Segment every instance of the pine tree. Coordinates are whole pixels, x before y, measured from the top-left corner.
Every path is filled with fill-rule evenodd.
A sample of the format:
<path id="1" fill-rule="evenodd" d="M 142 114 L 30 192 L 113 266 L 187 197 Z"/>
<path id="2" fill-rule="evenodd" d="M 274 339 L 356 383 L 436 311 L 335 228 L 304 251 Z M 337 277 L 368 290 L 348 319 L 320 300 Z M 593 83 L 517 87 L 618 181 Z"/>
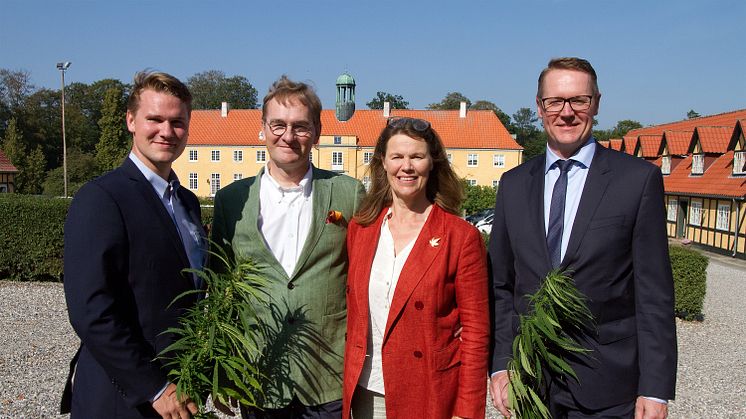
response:
<path id="1" fill-rule="evenodd" d="M 4 153 L 19 172 L 15 175 L 15 191 L 22 194 L 24 191 L 25 178 L 26 148 L 23 141 L 23 137 L 21 132 L 18 128 L 16 118 L 11 118 L 9 122 L 1 146 Z"/>
<path id="2" fill-rule="evenodd" d="M 41 146 L 37 146 L 28 156 L 25 163 L 23 181 L 23 192 L 30 194 L 41 194 L 43 190 L 43 186 L 46 176 L 46 159 L 42 150 Z"/>
<path id="3" fill-rule="evenodd" d="M 101 117 L 98 122 L 100 129 L 100 136 L 99 141 L 96 145 L 96 162 L 100 171 L 106 171 L 111 170 L 119 166 L 127 154 L 128 151 L 127 142 L 124 129 L 125 125 L 125 116 L 124 105 L 121 101 L 122 95 L 120 88 L 114 87 L 107 90 L 104 96 L 104 101 L 101 112 Z"/>

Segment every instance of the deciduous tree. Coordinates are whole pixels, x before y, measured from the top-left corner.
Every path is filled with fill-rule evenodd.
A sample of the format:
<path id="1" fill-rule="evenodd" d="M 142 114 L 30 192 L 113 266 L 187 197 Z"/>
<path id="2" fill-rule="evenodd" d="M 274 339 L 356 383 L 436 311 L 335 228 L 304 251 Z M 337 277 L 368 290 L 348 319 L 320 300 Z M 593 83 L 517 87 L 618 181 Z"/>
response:
<path id="1" fill-rule="evenodd" d="M 500 120 L 503 125 L 507 128 L 509 128 L 511 124 L 511 117 L 501 110 L 497 105 L 490 101 L 484 100 L 478 100 L 471 105 L 469 109 L 476 110 L 489 110 L 493 111 Z"/>
<path id="2" fill-rule="evenodd" d="M 459 92 L 449 92 L 441 102 L 431 104 L 427 105 L 427 109 L 436 110 L 456 110 L 460 109 L 460 102 L 466 102 L 467 109 L 472 103 L 469 99 Z"/>
<path id="3" fill-rule="evenodd" d="M 118 167 L 126 156 L 129 150 L 125 126 L 125 105 L 122 100 L 122 92 L 120 88 L 116 87 L 112 87 L 105 93 L 103 106 L 101 112 L 101 117 L 98 122 L 100 130 L 100 138 L 96 146 L 96 162 L 100 171 L 108 171 Z"/>
<path id="4" fill-rule="evenodd" d="M 209 70 L 204 72 L 198 73 L 188 79 L 187 84 L 193 97 L 193 101 L 192 105 L 193 109 L 221 109 L 221 102 L 228 102 L 232 108 L 239 109 L 252 109 L 257 108 L 257 91 L 245 77 L 241 76 L 226 77 L 224 72 L 217 70 Z"/>
<path id="5" fill-rule="evenodd" d="M 371 101 L 366 103 L 369 109 L 383 109 L 384 102 L 389 102 L 392 109 L 408 109 L 409 104 L 401 95 L 397 95 L 391 94 L 387 92 L 378 91 L 375 96 Z"/>

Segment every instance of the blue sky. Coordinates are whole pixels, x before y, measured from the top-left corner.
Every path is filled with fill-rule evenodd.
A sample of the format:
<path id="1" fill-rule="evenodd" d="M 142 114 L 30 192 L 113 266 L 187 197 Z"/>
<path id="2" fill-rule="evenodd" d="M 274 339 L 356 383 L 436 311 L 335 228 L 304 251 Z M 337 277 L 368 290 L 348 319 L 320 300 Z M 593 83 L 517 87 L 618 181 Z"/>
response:
<path id="1" fill-rule="evenodd" d="M 29 70 L 35 85 L 59 89 L 60 79 L 54 63 L 65 60 L 72 62 L 65 81 L 90 83 L 103 78 L 114 78 L 129 82 L 135 72 L 147 67 L 167 71 L 184 80 L 198 72 L 214 69 L 246 77 L 263 96 L 271 82 L 284 73 L 295 79 L 314 82 L 325 108 L 334 106 L 336 77 L 346 70 L 357 79 L 356 106 L 362 110 L 378 89 L 403 96 L 416 109 L 441 100 L 449 91 L 459 91 L 472 100 L 489 99 L 510 115 L 521 107 L 533 107 L 537 76 L 550 57 L 572 55 L 588 58 L 597 70 L 602 95 L 599 128 L 609 128 L 622 119 L 635 119 L 646 125 L 683 119 L 690 108 L 704 115 L 746 108 L 746 1 L 740 0 L 572 0 L 408 1 L 404 0 L 348 1 L 159 1 L 3 0 L 0 30 L 0 68 Z"/>

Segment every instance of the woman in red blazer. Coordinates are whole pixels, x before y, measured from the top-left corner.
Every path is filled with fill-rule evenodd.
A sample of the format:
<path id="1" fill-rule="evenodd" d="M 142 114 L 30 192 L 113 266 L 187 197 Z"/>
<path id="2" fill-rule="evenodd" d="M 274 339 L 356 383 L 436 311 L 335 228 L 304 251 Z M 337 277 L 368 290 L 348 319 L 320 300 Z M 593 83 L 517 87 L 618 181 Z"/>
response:
<path id="1" fill-rule="evenodd" d="M 405 418 L 483 418 L 485 413 L 489 335 L 488 293 L 485 249 L 478 230 L 456 215 L 463 196 L 461 184 L 451 168 L 440 139 L 427 121 L 413 118 L 391 119 L 379 138 L 370 164 L 371 188 L 348 230 L 347 243 L 350 264 L 347 295 L 348 317 L 344 366 L 343 417 L 358 419 L 370 417 Z"/>

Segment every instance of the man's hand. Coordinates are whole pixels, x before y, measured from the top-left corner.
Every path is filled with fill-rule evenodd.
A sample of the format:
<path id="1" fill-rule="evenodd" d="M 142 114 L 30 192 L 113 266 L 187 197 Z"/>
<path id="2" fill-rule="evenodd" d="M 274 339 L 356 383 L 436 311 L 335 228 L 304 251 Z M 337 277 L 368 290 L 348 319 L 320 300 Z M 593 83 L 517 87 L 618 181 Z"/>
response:
<path id="1" fill-rule="evenodd" d="M 508 389 L 509 379 L 507 371 L 500 371 L 492 376 L 490 379 L 490 392 L 493 402 L 494 407 L 505 417 L 508 418 L 511 416 L 509 409 L 508 396 Z"/>
<path id="2" fill-rule="evenodd" d="M 182 401 L 179 401 L 176 394 L 176 385 L 170 382 L 167 387 L 160 397 L 153 401 L 152 406 L 163 419 L 190 419 L 192 414 L 196 414 L 198 410 L 196 404 L 188 398 Z"/>
<path id="3" fill-rule="evenodd" d="M 635 410 L 635 419 L 665 419 L 667 416 L 667 404 L 648 399 L 641 396 L 637 398 Z"/>

